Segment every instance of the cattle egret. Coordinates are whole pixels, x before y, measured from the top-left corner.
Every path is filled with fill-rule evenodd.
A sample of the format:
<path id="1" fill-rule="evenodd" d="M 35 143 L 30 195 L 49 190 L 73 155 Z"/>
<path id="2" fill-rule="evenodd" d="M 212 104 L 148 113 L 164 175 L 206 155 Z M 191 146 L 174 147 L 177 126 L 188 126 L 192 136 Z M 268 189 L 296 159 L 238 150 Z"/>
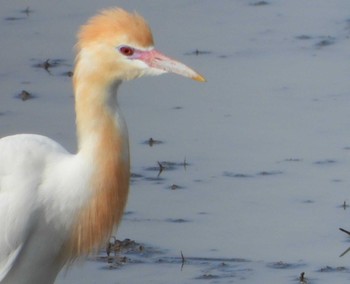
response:
<path id="1" fill-rule="evenodd" d="M 118 107 L 116 96 L 117 90 L 122 81 L 134 79 L 146 75 L 157 75 L 168 72 L 172 72 L 200 81 L 206 81 L 203 77 L 182 63 L 173 60 L 154 49 L 152 34 L 148 25 L 142 17 L 135 13 L 129 13 L 119 8 L 114 8 L 101 12 L 82 26 L 78 34 L 77 53 L 73 81 L 75 102 L 78 149 L 77 154 L 70 154 L 56 142 L 44 136 L 28 134 L 10 136 L 0 139 L 0 284 L 44 284 L 53 283 L 57 275 L 64 265 L 72 262 L 79 257 L 88 255 L 104 245 L 120 221 L 127 199 L 130 173 L 129 164 L 129 149 L 127 129 Z"/>

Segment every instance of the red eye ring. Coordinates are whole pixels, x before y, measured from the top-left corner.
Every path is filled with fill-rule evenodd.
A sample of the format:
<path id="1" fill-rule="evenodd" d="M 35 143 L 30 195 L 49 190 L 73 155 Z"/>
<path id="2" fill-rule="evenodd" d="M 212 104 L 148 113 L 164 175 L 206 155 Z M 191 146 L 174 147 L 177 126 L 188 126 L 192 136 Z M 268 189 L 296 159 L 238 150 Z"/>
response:
<path id="1" fill-rule="evenodd" d="M 134 49 L 132 47 L 126 46 L 122 46 L 118 48 L 120 49 L 119 50 L 121 53 L 122 54 L 126 56 L 132 56 L 134 53 Z"/>

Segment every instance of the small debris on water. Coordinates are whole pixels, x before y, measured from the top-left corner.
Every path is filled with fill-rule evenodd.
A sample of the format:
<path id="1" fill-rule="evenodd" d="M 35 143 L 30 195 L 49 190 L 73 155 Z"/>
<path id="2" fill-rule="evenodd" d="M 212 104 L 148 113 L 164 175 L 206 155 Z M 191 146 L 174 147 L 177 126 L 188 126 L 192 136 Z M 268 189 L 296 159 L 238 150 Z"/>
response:
<path id="1" fill-rule="evenodd" d="M 33 98 L 34 96 L 32 94 L 25 90 L 21 90 L 23 91 L 19 94 L 18 95 L 19 98 L 23 101 L 25 101 Z"/>
<path id="2" fill-rule="evenodd" d="M 321 272 L 348 272 L 349 270 L 349 269 L 343 266 L 334 267 L 328 266 L 326 266 L 322 268 L 318 271 Z"/>
<path id="3" fill-rule="evenodd" d="M 282 171 L 262 171 L 257 174 L 263 176 L 279 175 L 283 173 Z"/>
<path id="4" fill-rule="evenodd" d="M 31 10 L 29 6 L 27 7 L 23 10 L 21 10 L 21 13 L 23 13 L 27 15 L 28 16 L 30 16 L 28 15 L 34 11 L 32 10 Z"/>
<path id="5" fill-rule="evenodd" d="M 182 189 L 183 187 L 180 186 L 176 184 L 172 184 L 169 188 L 169 189 L 174 190 Z"/>
<path id="6" fill-rule="evenodd" d="M 310 204 L 311 204 L 315 202 L 315 201 L 308 199 L 305 200 L 301 203 Z"/>
<path id="7" fill-rule="evenodd" d="M 210 51 L 202 50 L 196 49 L 196 50 L 185 53 L 185 55 L 197 55 L 195 56 L 203 55 L 207 55 L 213 53 Z"/>
<path id="8" fill-rule="evenodd" d="M 206 280 L 217 279 L 221 278 L 217 275 L 215 275 L 208 273 L 209 274 L 204 274 L 194 279 L 202 280 Z"/>
<path id="9" fill-rule="evenodd" d="M 336 162 L 336 160 L 330 159 L 327 159 L 323 160 L 315 161 L 314 164 L 319 165 L 326 165 L 335 164 Z"/>
<path id="10" fill-rule="evenodd" d="M 342 205 L 340 207 L 344 209 L 345 211 L 349 206 L 345 200 Z"/>
<path id="11" fill-rule="evenodd" d="M 283 161 L 288 162 L 300 162 L 303 160 L 299 158 L 288 158 Z"/>
<path id="12" fill-rule="evenodd" d="M 146 144 L 150 146 L 151 147 L 155 145 L 163 144 L 165 142 L 155 139 L 153 139 L 152 137 L 147 140 L 142 143 L 145 144 Z"/>
<path id="13" fill-rule="evenodd" d="M 249 5 L 253 6 L 263 6 L 271 4 L 270 3 L 266 1 L 257 1 L 259 2 L 255 2 Z"/>
<path id="14" fill-rule="evenodd" d="M 14 21 L 26 19 L 23 17 L 13 17 L 9 16 L 11 17 L 6 17 L 5 20 L 8 21 Z"/>
<path id="15" fill-rule="evenodd" d="M 106 247 L 106 252 L 108 257 L 112 253 L 114 253 L 115 256 L 118 253 L 132 251 L 141 251 L 143 250 L 143 246 L 130 239 L 127 238 L 123 240 L 119 240 L 117 239 L 113 236 L 110 240 Z"/>
<path id="16" fill-rule="evenodd" d="M 50 63 L 49 59 L 47 59 L 47 60 L 43 62 L 36 65 L 35 66 L 35 67 L 42 68 L 48 72 L 49 72 L 49 68 L 53 67 L 54 65 Z"/>
<path id="17" fill-rule="evenodd" d="M 291 269 L 298 268 L 304 266 L 306 266 L 302 263 L 289 263 L 282 261 L 279 261 L 268 264 L 267 266 L 274 269 Z"/>
<path id="18" fill-rule="evenodd" d="M 173 223 L 186 223 L 191 221 L 187 220 L 186 220 L 182 218 L 174 219 L 170 218 L 165 220 L 168 222 Z"/>
<path id="19" fill-rule="evenodd" d="M 66 71 L 68 72 L 63 72 L 62 75 L 65 76 L 69 77 L 73 77 L 73 71 Z"/>
<path id="20" fill-rule="evenodd" d="M 223 175 L 223 176 L 227 177 L 240 178 L 249 178 L 253 177 L 253 175 L 241 173 L 228 172 L 224 172 Z"/>
<path id="21" fill-rule="evenodd" d="M 41 68 L 48 72 L 51 75 L 50 69 L 64 65 L 65 66 L 70 66 L 69 64 L 63 63 L 66 61 L 63 59 L 47 59 L 44 61 L 40 61 L 32 66 L 36 68 Z M 68 76 L 69 72 L 66 72 L 67 76 Z M 32 59 L 36 61 L 38 60 Z M 72 71 L 71 74 L 72 75 L 73 75 Z"/>
<path id="22" fill-rule="evenodd" d="M 223 176 L 227 177 L 240 178 L 251 178 L 255 176 L 270 176 L 283 174 L 283 172 L 281 171 L 275 171 L 271 170 L 273 171 L 262 171 L 255 174 L 237 173 L 226 171 L 223 174 Z"/>
<path id="23" fill-rule="evenodd" d="M 295 39 L 304 40 L 308 40 L 312 39 L 312 37 L 308 35 L 300 35 L 295 37 L 297 38 Z"/>
<path id="24" fill-rule="evenodd" d="M 324 38 L 319 41 L 316 45 L 317 48 L 322 48 L 327 46 L 332 45 L 335 43 L 336 39 L 334 37 L 328 36 Z"/>
<path id="25" fill-rule="evenodd" d="M 146 168 L 147 171 L 157 171 L 158 173 L 157 177 L 159 177 L 163 171 L 174 170 L 178 169 L 179 167 L 183 167 L 186 171 L 187 166 L 191 165 L 186 161 L 186 157 L 183 162 L 179 162 L 161 161 L 157 161 L 157 166 L 154 166 Z"/>

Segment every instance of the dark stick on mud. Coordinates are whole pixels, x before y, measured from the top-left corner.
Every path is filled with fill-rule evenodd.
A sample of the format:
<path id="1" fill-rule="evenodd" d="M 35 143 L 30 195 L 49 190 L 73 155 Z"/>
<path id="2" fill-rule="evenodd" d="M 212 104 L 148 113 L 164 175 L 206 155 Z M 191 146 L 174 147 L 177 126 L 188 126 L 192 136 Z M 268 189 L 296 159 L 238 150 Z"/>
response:
<path id="1" fill-rule="evenodd" d="M 163 171 L 164 169 L 164 167 L 159 161 L 157 162 L 159 166 L 159 171 L 157 176 L 158 178 Z"/>
<path id="2" fill-rule="evenodd" d="M 350 247 L 342 253 L 339 257 L 341 257 L 348 253 L 350 251 Z M 350 232 L 342 228 L 339 228 L 339 230 L 345 233 L 350 236 Z"/>
<path id="3" fill-rule="evenodd" d="M 187 168 L 188 163 L 187 162 L 187 161 L 185 156 L 183 164 L 184 170 L 188 169 Z"/>
<path id="4" fill-rule="evenodd" d="M 344 251 L 339 257 L 342 257 L 350 251 L 350 247 Z"/>
<path id="5" fill-rule="evenodd" d="M 304 284 L 305 283 L 306 284 L 307 282 L 305 275 L 305 272 L 303 272 L 300 274 L 299 281 L 300 283 Z"/>
<path id="6" fill-rule="evenodd" d="M 185 263 L 185 259 L 183 254 L 182 251 L 180 251 L 181 255 L 182 263 L 181 268 L 181 272 L 183 268 Z"/>
<path id="7" fill-rule="evenodd" d="M 350 235 L 350 232 L 342 228 L 339 228 L 339 230 L 349 235 Z"/>

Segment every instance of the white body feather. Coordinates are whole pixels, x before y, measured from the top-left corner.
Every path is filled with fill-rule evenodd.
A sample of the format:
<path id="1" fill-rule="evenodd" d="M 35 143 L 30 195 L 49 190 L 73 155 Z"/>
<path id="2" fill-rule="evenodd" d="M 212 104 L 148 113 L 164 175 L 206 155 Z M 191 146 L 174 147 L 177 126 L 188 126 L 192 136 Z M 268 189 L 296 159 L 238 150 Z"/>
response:
<path id="1" fill-rule="evenodd" d="M 81 155 L 72 155 L 54 141 L 40 135 L 16 135 L 0 139 L 0 261 L 0 283 L 52 283 L 58 271 L 51 271 L 61 269 L 58 256 L 63 243 L 69 236 L 69 230 L 72 226 L 73 216 L 87 198 L 90 192 L 87 188 L 88 177 L 91 173 L 92 166 L 86 159 L 82 159 Z"/>

